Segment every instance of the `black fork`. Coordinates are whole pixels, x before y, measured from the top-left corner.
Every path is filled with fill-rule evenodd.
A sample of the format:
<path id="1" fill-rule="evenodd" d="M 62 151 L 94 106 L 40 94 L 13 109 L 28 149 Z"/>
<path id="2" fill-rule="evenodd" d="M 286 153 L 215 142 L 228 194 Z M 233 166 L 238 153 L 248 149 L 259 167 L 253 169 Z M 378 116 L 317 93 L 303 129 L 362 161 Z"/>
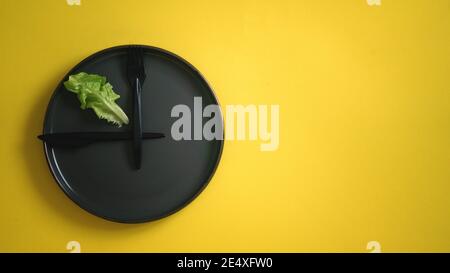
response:
<path id="1" fill-rule="evenodd" d="M 133 113 L 132 118 L 133 134 L 132 139 L 135 162 L 137 170 L 141 168 L 142 154 L 142 124 L 141 101 L 141 97 L 142 87 L 146 77 L 145 67 L 143 61 L 143 48 L 138 46 L 130 46 L 128 49 L 127 72 L 127 77 L 130 85 L 133 91 Z"/>

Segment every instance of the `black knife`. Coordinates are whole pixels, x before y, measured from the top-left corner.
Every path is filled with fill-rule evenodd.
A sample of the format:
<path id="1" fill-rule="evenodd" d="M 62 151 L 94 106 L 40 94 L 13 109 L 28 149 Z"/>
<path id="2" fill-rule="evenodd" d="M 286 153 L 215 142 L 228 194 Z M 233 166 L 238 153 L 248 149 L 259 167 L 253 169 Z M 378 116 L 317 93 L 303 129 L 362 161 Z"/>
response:
<path id="1" fill-rule="evenodd" d="M 69 132 L 65 133 L 52 133 L 40 135 L 37 137 L 51 146 L 68 147 L 76 147 L 85 146 L 97 142 L 117 141 L 124 140 L 132 140 L 133 134 L 132 132 Z M 165 137 L 163 133 L 147 132 L 142 133 L 142 139 L 156 139 Z"/>

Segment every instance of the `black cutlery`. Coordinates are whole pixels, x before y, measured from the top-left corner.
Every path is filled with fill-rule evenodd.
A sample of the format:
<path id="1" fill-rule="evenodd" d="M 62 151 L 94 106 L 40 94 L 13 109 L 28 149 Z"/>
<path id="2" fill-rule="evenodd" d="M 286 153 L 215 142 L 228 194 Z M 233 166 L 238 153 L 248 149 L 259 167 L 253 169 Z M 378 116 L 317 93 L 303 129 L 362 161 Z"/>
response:
<path id="1" fill-rule="evenodd" d="M 37 137 L 51 146 L 68 147 L 76 147 L 85 146 L 97 142 L 117 141 L 124 140 L 132 140 L 133 132 L 70 132 L 66 133 L 52 133 L 40 135 Z M 145 132 L 141 135 L 143 139 L 156 139 L 165 137 L 163 133 Z"/>
<path id="2" fill-rule="evenodd" d="M 130 46 L 128 49 L 127 76 L 129 83 L 133 91 L 133 114 L 132 118 L 133 134 L 132 138 L 133 142 L 133 146 L 136 168 L 140 169 L 141 165 L 142 155 L 142 124 L 141 101 L 141 97 L 142 87 L 146 77 L 145 67 L 143 61 L 143 49 L 138 46 Z"/>

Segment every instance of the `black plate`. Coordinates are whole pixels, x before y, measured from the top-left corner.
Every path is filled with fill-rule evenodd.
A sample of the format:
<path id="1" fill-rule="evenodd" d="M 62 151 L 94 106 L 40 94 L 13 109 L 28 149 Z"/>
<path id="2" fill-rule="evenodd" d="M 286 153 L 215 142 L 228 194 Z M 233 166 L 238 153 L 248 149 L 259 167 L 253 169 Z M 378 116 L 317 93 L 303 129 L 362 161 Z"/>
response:
<path id="1" fill-rule="evenodd" d="M 58 184 L 69 197 L 82 208 L 102 218 L 117 222 L 136 223 L 154 220 L 167 216 L 183 208 L 203 190 L 213 175 L 219 162 L 223 146 L 223 140 L 187 140 L 175 141 L 171 136 L 171 127 L 176 118 L 171 117 L 172 107 L 178 104 L 185 104 L 194 110 L 194 96 L 202 97 L 203 105 L 219 104 L 211 88 L 200 73 L 190 64 L 175 54 L 155 47 L 143 46 L 145 53 L 144 60 L 147 72 L 142 94 L 142 113 L 143 131 L 163 132 L 167 138 L 155 140 L 144 140 L 143 145 L 142 169 L 135 171 L 131 141 L 100 143 L 76 149 L 68 148 L 53 148 L 44 144 L 45 153 L 50 169 Z M 72 74 L 83 72 L 105 75 L 121 98 L 116 101 L 130 118 L 132 111 L 132 93 L 126 78 L 126 46 L 118 46 L 95 53 L 74 67 L 58 85 L 48 105 L 44 123 L 44 133 L 96 131 L 122 131 L 131 130 L 130 124 L 118 128 L 103 120 L 99 120 L 91 109 L 81 110 L 76 95 L 66 90 L 62 84 Z M 223 127 L 223 118 L 221 114 L 220 118 Z"/>

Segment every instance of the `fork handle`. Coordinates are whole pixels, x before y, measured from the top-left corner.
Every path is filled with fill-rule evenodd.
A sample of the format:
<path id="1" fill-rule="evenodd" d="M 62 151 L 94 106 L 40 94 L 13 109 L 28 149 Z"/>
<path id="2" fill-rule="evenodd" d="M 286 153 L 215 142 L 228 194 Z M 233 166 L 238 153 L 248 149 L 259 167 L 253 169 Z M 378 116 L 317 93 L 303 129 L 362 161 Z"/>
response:
<path id="1" fill-rule="evenodd" d="M 141 84 L 138 78 L 136 78 L 134 84 L 133 88 L 134 92 L 133 104 L 133 134 L 132 138 L 133 142 L 133 147 L 135 163 L 137 169 L 141 169 L 142 153 L 142 123 L 141 100 L 141 91 L 142 89 Z"/>

